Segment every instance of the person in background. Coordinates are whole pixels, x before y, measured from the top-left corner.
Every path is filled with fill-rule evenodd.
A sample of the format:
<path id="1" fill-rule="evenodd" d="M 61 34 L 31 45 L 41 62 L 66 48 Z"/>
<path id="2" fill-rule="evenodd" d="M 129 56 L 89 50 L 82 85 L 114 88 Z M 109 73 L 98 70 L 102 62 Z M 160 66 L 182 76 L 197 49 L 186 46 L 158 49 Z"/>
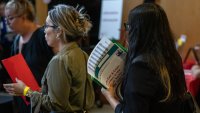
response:
<path id="1" fill-rule="evenodd" d="M 11 30 L 6 23 L 4 12 L 5 6 L 7 2 L 7 0 L 1 0 L 0 3 L 0 44 L 1 44 L 3 48 L 7 49 L 3 51 L 6 51 L 3 53 L 7 55 L 9 54 L 9 50 L 8 50 L 10 47 L 12 43 L 14 35 L 15 35 Z"/>
<path id="2" fill-rule="evenodd" d="M 124 78 L 122 87 L 121 92 L 123 96 L 123 100 L 117 100 L 109 90 L 101 89 L 103 94 L 111 105 L 115 109 L 115 113 L 184 113 L 182 103 L 186 98 L 186 85 L 184 76 L 184 72 L 182 66 L 182 60 L 175 47 L 174 38 L 170 29 L 169 23 L 165 11 L 158 5 L 150 3 L 145 3 L 136 7 L 130 11 L 126 28 L 128 32 L 128 51 L 124 71 Z"/>
<path id="3" fill-rule="evenodd" d="M 45 40 L 45 36 L 43 27 L 41 27 L 35 22 L 36 18 L 35 11 L 33 5 L 27 0 L 11 0 L 6 4 L 5 9 L 5 18 L 7 23 L 12 30 L 12 31 L 16 33 L 17 35 L 14 40 L 13 44 L 11 48 L 11 56 L 21 53 L 25 59 L 36 80 L 40 87 L 41 83 L 42 75 L 43 75 L 48 63 L 51 59 L 56 51 L 56 48 L 52 48 L 48 46 L 46 41 Z M 21 97 L 14 97 L 15 105 L 16 106 L 19 113 L 30 113 L 30 104 L 28 105 L 27 106 Z"/>
<path id="4" fill-rule="evenodd" d="M 192 74 L 196 79 L 200 79 L 200 66 L 196 64 L 197 65 L 193 65 L 191 69 Z M 200 89 L 199 89 L 195 98 L 197 103 L 200 109 Z M 200 83 L 199 82 L 199 84 L 200 84 Z"/>
<path id="5" fill-rule="evenodd" d="M 81 12 L 82 8 L 78 10 L 71 6 L 67 5 L 57 5 L 53 9 L 49 11 L 46 19 L 45 30 L 45 38 L 49 46 L 60 49 L 59 51 L 52 59 L 49 63 L 47 67 L 44 75 L 42 81 L 42 87 L 41 92 L 33 91 L 20 80 L 17 80 L 17 83 L 8 84 L 4 84 L 4 87 L 9 94 L 14 95 L 22 95 L 30 97 L 32 108 L 32 112 L 36 113 L 40 112 L 45 113 L 53 112 L 78 113 L 85 113 L 85 111 L 92 107 L 94 102 L 94 93 L 91 79 L 87 72 L 86 65 L 87 67 L 87 59 L 88 57 L 86 53 L 78 46 L 77 41 L 83 37 L 87 35 L 92 26 L 91 22 L 89 20 L 87 15 Z"/>
<path id="6" fill-rule="evenodd" d="M 4 17 L 4 10 L 6 2 L 2 0 L 1 2 L 0 0 L 0 36 L 2 37 L 6 32 L 5 28 L 6 24 Z"/>
<path id="7" fill-rule="evenodd" d="M 6 23 L 4 12 L 5 7 L 7 0 L 1 0 L 0 3 L 0 60 L 4 59 L 10 56 L 10 51 L 12 50 L 10 50 L 13 40 L 13 39 L 15 35 L 15 33 L 13 33 Z M 2 83 L 6 81 L 9 81 L 9 77 L 7 73 L 1 64 L 0 65 L 0 90 L 3 91 Z"/>
<path id="8" fill-rule="evenodd" d="M 198 65 L 193 65 L 191 69 L 192 75 L 193 75 L 198 78 L 200 78 L 200 66 Z"/>
<path id="9" fill-rule="evenodd" d="M 10 48 L 12 44 L 13 38 L 15 34 L 11 31 L 6 23 L 4 12 L 5 7 L 7 0 L 0 0 L 0 61 L 10 56 Z M 5 95 L 5 91 L 3 87 L 3 83 L 10 82 L 10 78 L 6 71 L 0 62 L 0 93 L 0 111 L 3 113 L 13 113 L 13 97 L 8 95 Z"/>

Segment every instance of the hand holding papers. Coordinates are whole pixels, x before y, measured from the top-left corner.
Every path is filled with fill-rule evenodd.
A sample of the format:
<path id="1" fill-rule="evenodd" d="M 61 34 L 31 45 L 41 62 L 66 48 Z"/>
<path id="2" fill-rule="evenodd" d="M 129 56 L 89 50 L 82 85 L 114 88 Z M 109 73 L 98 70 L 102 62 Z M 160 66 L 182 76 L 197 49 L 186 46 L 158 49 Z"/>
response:
<path id="1" fill-rule="evenodd" d="M 19 54 L 14 56 L 13 56 L 9 58 L 2 60 L 2 62 L 7 71 L 11 78 L 13 82 L 16 82 L 16 78 L 23 81 L 23 82 L 33 90 L 35 90 L 39 91 L 40 89 L 40 88 L 33 75 L 27 64 L 22 55 L 23 54 Z M 25 100 L 25 97 L 22 98 Z M 25 102 L 27 103 L 26 100 Z"/>
<path id="2" fill-rule="evenodd" d="M 119 90 L 123 76 L 124 64 L 127 52 L 127 51 L 125 48 L 118 44 L 109 40 L 105 38 L 101 40 L 94 49 L 89 57 L 87 67 L 88 73 L 92 76 L 93 80 L 99 84 L 103 87 L 107 89 L 111 87 L 113 87 L 113 90 L 114 88 L 116 93 L 119 97 Z"/>

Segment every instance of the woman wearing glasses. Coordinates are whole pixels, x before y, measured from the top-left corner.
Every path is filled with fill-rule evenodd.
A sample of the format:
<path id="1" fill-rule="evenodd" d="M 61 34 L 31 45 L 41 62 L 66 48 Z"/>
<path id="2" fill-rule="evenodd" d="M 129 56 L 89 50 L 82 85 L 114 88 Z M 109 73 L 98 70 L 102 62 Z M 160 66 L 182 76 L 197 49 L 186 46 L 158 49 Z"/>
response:
<path id="1" fill-rule="evenodd" d="M 128 19 L 126 26 L 128 32 L 128 36 L 127 40 L 128 44 L 128 50 L 126 62 L 124 70 L 124 79 L 121 92 L 123 96 L 123 100 L 117 100 L 109 91 L 102 89 L 102 91 L 106 98 L 110 103 L 115 110 L 115 113 L 192 113 L 185 110 L 188 108 L 184 108 L 184 103 L 186 98 L 186 87 L 183 69 L 182 66 L 182 60 L 175 47 L 174 38 L 171 31 L 166 14 L 163 9 L 159 6 L 155 4 L 149 3 L 145 3 L 136 7 L 130 11 Z"/>
<path id="2" fill-rule="evenodd" d="M 45 38 L 49 46 L 56 48 L 60 51 L 55 55 L 49 63 L 47 67 L 41 83 L 42 83 L 42 87 L 41 92 L 33 91 L 27 86 L 22 82 L 24 81 L 17 80 L 17 83 L 11 84 L 4 84 L 5 89 L 12 95 L 16 94 L 25 96 L 30 97 L 31 101 L 32 109 L 34 113 L 42 112 L 43 113 L 48 113 L 52 111 L 67 113 L 83 113 L 91 107 L 93 106 L 94 100 L 94 95 L 91 78 L 87 73 L 86 67 L 87 63 L 87 59 L 88 57 L 86 53 L 82 51 L 80 47 L 78 46 L 77 41 L 83 37 L 87 36 L 88 33 L 92 26 L 91 22 L 89 20 L 86 15 L 81 12 L 82 8 L 78 12 L 78 10 L 71 6 L 65 5 L 57 5 L 55 8 L 49 11 L 45 26 Z"/>
<path id="3" fill-rule="evenodd" d="M 36 24 L 35 19 L 35 14 L 34 9 L 31 3 L 27 0 L 11 0 L 6 4 L 5 9 L 5 15 L 7 23 L 9 26 L 13 31 L 14 32 L 18 34 L 15 38 L 13 45 L 11 49 L 11 55 L 15 55 L 21 53 L 24 57 L 35 78 L 39 85 L 41 84 L 41 80 L 47 65 L 50 60 L 54 54 L 52 51 L 52 47 L 51 49 L 47 44 L 45 40 L 45 36 L 43 28 L 40 27 Z M 21 97 L 14 97 L 16 104 L 15 104 L 19 110 L 20 113 L 30 113 L 30 105 L 27 106 Z"/>

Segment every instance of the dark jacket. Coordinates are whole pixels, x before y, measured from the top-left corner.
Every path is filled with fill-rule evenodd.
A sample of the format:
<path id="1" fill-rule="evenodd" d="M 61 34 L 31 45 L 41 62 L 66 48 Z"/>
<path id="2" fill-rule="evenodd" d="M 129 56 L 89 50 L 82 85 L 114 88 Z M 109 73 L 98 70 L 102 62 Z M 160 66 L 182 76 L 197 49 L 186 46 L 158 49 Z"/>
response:
<path id="1" fill-rule="evenodd" d="M 170 102 L 160 102 L 160 100 L 164 98 L 164 89 L 162 84 L 160 78 L 157 73 L 150 68 L 146 63 L 142 62 L 139 61 L 132 64 L 131 66 L 124 82 L 123 89 L 122 91 L 124 96 L 123 97 L 123 102 L 120 103 L 122 104 L 118 104 L 115 110 L 115 113 L 121 113 L 122 110 L 123 112 L 124 113 L 181 113 L 181 103 L 182 101 L 178 99 L 174 99 L 174 101 Z"/>

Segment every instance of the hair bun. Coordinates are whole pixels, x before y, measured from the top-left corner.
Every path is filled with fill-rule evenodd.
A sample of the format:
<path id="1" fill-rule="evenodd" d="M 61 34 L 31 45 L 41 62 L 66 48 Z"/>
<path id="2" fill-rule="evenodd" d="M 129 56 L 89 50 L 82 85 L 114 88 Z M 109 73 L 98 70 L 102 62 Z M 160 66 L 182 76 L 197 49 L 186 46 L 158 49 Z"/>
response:
<path id="1" fill-rule="evenodd" d="M 92 25 L 89 20 L 89 15 L 86 16 L 86 14 L 80 14 L 80 15 L 76 21 L 75 26 L 76 24 L 77 29 L 81 34 L 86 35 L 89 30 L 91 29 Z"/>
<path id="2" fill-rule="evenodd" d="M 76 19 L 75 24 L 77 28 L 77 29 L 81 35 L 82 36 L 87 35 L 88 31 L 91 29 L 92 25 L 90 21 L 89 22 L 90 18 L 88 14 L 85 13 L 87 13 L 84 6 L 81 6 L 77 5 L 75 9 L 77 13 L 77 15 Z"/>

